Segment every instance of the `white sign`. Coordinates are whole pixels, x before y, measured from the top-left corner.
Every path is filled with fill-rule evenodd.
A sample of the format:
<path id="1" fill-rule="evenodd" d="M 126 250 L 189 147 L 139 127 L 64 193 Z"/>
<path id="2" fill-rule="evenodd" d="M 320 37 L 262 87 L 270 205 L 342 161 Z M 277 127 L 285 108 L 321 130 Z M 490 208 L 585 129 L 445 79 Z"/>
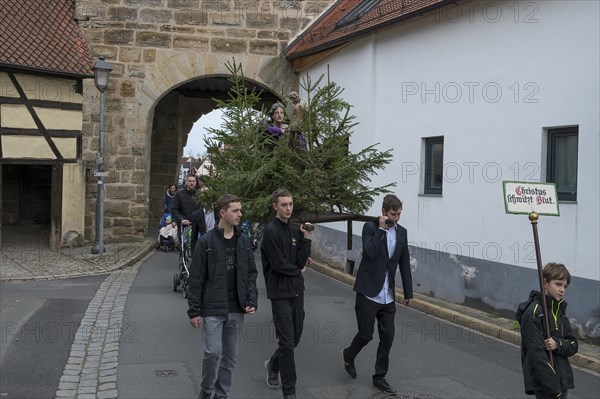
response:
<path id="1" fill-rule="evenodd" d="M 544 183 L 511 181 L 503 181 L 503 186 L 504 200 L 506 213 L 515 214 L 529 214 L 534 211 L 540 215 L 559 216 L 559 211 L 556 187 L 554 183 Z"/>
<path id="2" fill-rule="evenodd" d="M 94 176 L 99 177 L 104 177 L 108 176 L 108 173 L 110 172 L 96 172 L 98 171 L 94 172 Z"/>

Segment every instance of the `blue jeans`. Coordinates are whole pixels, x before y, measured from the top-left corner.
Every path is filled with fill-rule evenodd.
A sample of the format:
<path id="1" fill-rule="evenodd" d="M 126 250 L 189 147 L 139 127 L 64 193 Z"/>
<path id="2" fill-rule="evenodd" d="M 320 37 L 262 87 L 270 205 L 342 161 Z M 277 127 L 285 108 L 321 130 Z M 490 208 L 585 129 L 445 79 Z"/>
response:
<path id="1" fill-rule="evenodd" d="M 215 394 L 214 398 L 227 398 L 232 382 L 232 374 L 236 361 L 244 318 L 244 314 L 240 313 L 229 313 L 227 317 L 223 316 L 208 316 L 203 318 L 203 333 L 204 355 L 202 370 L 201 396 L 209 397 L 213 390 Z"/>

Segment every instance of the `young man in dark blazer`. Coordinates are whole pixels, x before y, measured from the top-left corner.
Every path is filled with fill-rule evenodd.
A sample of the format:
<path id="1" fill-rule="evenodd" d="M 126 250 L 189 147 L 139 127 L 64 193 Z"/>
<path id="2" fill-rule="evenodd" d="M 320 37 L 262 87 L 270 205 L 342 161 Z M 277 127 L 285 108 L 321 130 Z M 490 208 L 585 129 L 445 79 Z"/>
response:
<path id="1" fill-rule="evenodd" d="M 381 216 L 378 222 L 366 222 L 363 228 L 362 235 L 363 252 L 354 287 L 356 294 L 355 310 L 357 321 L 358 331 L 349 347 L 344 349 L 343 356 L 345 370 L 354 379 L 357 375 L 354 360 L 363 347 L 373 338 L 375 320 L 377 321 L 380 340 L 377 352 L 375 370 L 372 381 L 375 387 L 387 393 L 397 393 L 385 378 L 389 365 L 389 355 L 394 337 L 394 319 L 396 311 L 395 300 L 395 279 L 397 266 L 399 267 L 404 291 L 404 304 L 408 307 L 413 295 L 407 235 L 407 230 L 398 224 L 402 208 L 402 202 L 394 195 L 389 194 L 384 197 Z"/>

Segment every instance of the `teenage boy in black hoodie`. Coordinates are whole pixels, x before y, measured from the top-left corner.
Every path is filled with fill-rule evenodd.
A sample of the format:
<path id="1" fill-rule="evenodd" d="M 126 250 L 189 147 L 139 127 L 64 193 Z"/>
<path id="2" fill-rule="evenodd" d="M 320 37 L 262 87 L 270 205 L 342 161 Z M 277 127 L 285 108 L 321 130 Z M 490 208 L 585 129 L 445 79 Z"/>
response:
<path id="1" fill-rule="evenodd" d="M 219 198 L 218 205 L 220 217 L 219 224 L 201 237 L 196 246 L 191 265 L 189 281 L 188 312 L 191 325 L 195 328 L 203 328 L 204 357 L 203 361 L 200 399 L 209 399 L 214 391 L 214 398 L 227 398 L 232 382 L 232 375 L 236 361 L 245 313 L 251 315 L 255 313 L 257 306 L 256 268 L 251 243 L 238 227 L 242 216 L 240 199 L 235 195 L 225 194 Z"/>
<path id="2" fill-rule="evenodd" d="M 267 374 L 267 386 L 271 389 L 277 389 L 281 387 L 284 399 L 295 399 L 296 372 L 294 357 L 294 349 L 298 344 L 302 333 L 304 317 L 304 280 L 302 274 L 306 269 L 309 260 L 311 248 L 310 231 L 305 230 L 302 226 L 298 229 L 292 226 L 289 221 L 293 210 L 293 201 L 291 193 L 285 189 L 278 189 L 272 195 L 272 205 L 276 215 L 273 219 L 265 228 L 261 248 L 261 256 L 267 293 L 267 297 L 271 300 L 273 318 L 278 339 L 278 347 L 269 360 L 264 363 Z M 281 384 L 278 375 L 281 374 Z"/>
<path id="3" fill-rule="evenodd" d="M 531 291 L 528 301 L 520 304 L 516 315 L 521 327 L 521 357 L 526 395 L 534 395 L 538 399 L 566 399 L 568 390 L 574 388 L 574 379 L 572 369 L 568 357 L 572 356 L 578 352 L 578 341 L 573 335 L 571 326 L 566 314 L 567 303 L 562 299 L 571 279 L 570 273 L 563 264 L 555 263 L 548 263 L 543 269 L 543 278 L 547 309 L 542 310 L 541 295 L 539 291 Z M 544 317 L 548 317 L 550 328 L 550 338 L 545 338 Z M 554 364 L 549 361 L 548 352 L 553 352 Z"/>

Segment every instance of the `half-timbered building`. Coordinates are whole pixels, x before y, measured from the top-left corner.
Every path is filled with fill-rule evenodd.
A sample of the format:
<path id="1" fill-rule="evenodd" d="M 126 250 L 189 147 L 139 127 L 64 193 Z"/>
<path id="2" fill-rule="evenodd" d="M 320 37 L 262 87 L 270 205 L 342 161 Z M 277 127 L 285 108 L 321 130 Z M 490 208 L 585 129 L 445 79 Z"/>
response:
<path id="1" fill-rule="evenodd" d="M 83 235 L 85 218 L 85 170 L 82 159 L 82 151 L 83 79 L 91 77 L 92 62 L 85 38 L 74 18 L 74 0 L 56 0 L 41 9 L 44 2 L 7 2 L 1 7 L 0 42 L 0 160 L 2 172 L 2 224 L 4 237 L 21 229 L 29 235 L 43 235 L 53 247 L 59 247 L 67 241 Z"/>

